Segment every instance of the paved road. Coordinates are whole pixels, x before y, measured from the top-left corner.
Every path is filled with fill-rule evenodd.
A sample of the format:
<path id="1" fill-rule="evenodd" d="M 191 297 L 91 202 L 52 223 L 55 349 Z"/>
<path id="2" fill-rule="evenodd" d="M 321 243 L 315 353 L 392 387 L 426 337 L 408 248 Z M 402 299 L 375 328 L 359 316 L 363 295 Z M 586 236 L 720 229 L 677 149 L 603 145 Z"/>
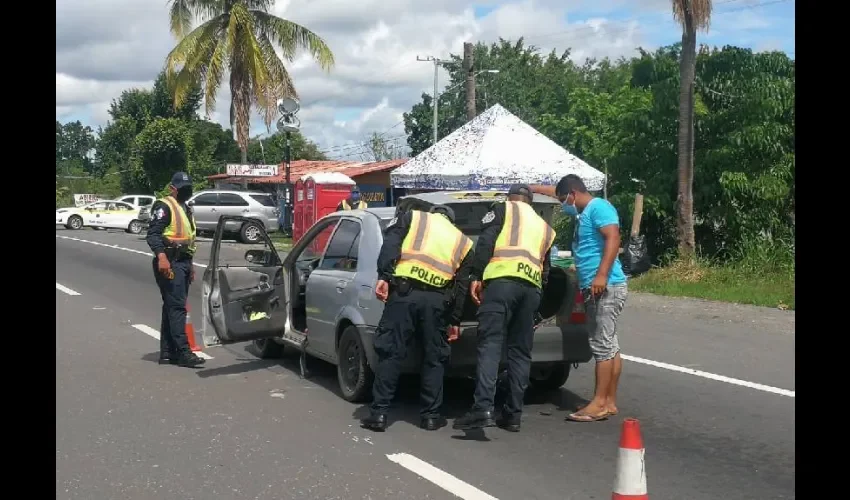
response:
<path id="1" fill-rule="evenodd" d="M 264 361 L 256 359 L 245 344 L 207 350 L 212 359 L 199 371 L 155 364 L 158 342 L 133 325 L 158 329 L 160 304 L 143 238 L 115 232 L 57 230 L 57 499 L 233 498 L 246 499 L 312 499 L 455 498 L 450 491 L 465 499 L 598 499 L 611 497 L 621 418 L 587 424 L 563 422 L 563 416 L 592 393 L 592 367 L 582 365 L 558 393 L 530 394 L 521 434 L 512 434 L 493 429 L 467 440 L 447 427 L 433 434 L 418 429 L 416 381 L 404 384 L 395 420 L 386 434 L 373 435 L 356 425 L 366 408 L 345 402 L 337 395 L 335 370 L 319 361 L 311 360 L 312 378 L 300 380 L 296 360 Z M 622 324 L 624 354 L 630 355 L 622 381 L 620 415 L 640 418 L 645 445 L 649 494 L 658 499 L 795 499 L 794 313 L 632 294 Z M 453 380 L 448 384 L 446 411 L 451 418 L 463 412 L 470 401 L 471 383 Z M 197 328 L 201 328 L 200 287 L 194 287 L 190 298 Z M 202 242 L 197 263 L 205 265 L 210 246 Z M 247 247 L 229 242 L 226 251 L 239 256 Z"/>

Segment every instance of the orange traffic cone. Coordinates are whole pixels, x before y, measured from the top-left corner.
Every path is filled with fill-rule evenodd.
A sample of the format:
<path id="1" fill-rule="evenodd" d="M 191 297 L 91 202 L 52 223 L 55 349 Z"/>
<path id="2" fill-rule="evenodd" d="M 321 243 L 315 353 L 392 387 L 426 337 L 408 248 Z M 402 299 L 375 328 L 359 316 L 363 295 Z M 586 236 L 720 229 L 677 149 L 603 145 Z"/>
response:
<path id="1" fill-rule="evenodd" d="M 185 332 L 190 348 L 192 352 L 197 352 L 202 350 L 201 347 L 196 344 L 195 339 L 195 334 L 193 326 L 191 321 L 190 306 L 187 300 L 186 307 L 186 317 Z"/>
<path id="2" fill-rule="evenodd" d="M 638 419 L 627 418 L 623 420 L 616 474 L 612 497 L 612 500 L 648 500 L 645 467 L 645 452 Z"/>

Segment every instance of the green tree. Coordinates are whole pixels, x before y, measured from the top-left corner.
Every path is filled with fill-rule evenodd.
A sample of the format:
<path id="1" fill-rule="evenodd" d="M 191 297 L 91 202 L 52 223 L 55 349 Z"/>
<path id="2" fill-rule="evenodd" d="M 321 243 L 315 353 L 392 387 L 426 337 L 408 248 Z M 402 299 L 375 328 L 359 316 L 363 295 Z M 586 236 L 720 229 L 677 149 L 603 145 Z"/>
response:
<path id="1" fill-rule="evenodd" d="M 696 248 L 694 229 L 694 205 L 693 194 L 695 133 L 694 126 L 696 54 L 696 32 L 700 29 L 707 29 L 710 23 L 712 8 L 712 0 L 672 0 L 673 16 L 682 27 L 682 48 L 680 60 L 680 78 L 678 132 L 678 154 L 677 234 L 680 257 L 690 258 L 694 255 Z"/>
<path id="2" fill-rule="evenodd" d="M 264 138 L 251 138 L 248 149 L 248 163 L 255 164 L 280 164 L 285 160 L 286 135 L 278 132 Z M 292 160 L 327 160 L 327 156 L 321 152 L 316 144 L 297 132 L 293 132 L 290 136 L 290 154 Z"/>
<path id="3" fill-rule="evenodd" d="M 203 84 L 206 110 L 208 115 L 214 110 L 217 95 L 225 73 L 229 71 L 231 99 L 230 124 L 235 130 L 243 164 L 247 161 L 251 106 L 256 107 L 264 119 L 265 125 L 270 127 L 278 112 L 276 103 L 279 98 L 297 95 L 294 83 L 284 64 L 275 51 L 276 47 L 281 48 L 285 61 L 292 62 L 298 48 L 306 49 L 322 68 L 328 70 L 335 64 L 332 52 L 320 37 L 303 26 L 268 13 L 273 4 L 273 0 L 234 0 L 223 2 L 216 0 L 171 0 L 170 19 L 171 31 L 179 41 L 166 58 L 166 65 L 169 87 L 174 93 L 175 106 L 180 107 L 186 100 L 189 89 L 199 84 Z M 193 18 L 199 20 L 201 24 L 193 29 Z"/>
<path id="4" fill-rule="evenodd" d="M 91 173 L 93 169 L 93 163 L 90 155 L 97 144 L 91 127 L 82 125 L 81 121 L 75 121 L 62 124 L 57 120 L 56 125 L 56 175 L 70 175 L 69 172 L 75 167 L 81 168 L 84 173 Z"/>
<path id="5" fill-rule="evenodd" d="M 144 184 L 147 192 L 158 191 L 168 184 L 174 172 L 188 170 L 190 155 L 192 151 L 190 140 L 190 130 L 185 121 L 174 118 L 154 118 L 134 140 L 131 174 L 138 184 Z"/>

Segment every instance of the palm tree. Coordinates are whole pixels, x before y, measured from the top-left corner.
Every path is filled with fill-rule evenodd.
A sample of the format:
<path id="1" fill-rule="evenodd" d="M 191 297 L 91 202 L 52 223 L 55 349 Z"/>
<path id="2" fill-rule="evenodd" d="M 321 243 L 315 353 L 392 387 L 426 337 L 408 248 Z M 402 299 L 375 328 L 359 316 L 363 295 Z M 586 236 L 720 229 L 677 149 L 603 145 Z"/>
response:
<path id="1" fill-rule="evenodd" d="M 178 42 L 166 58 L 166 77 L 174 97 L 174 104 L 178 109 L 190 93 L 193 85 L 201 84 L 204 88 L 205 111 L 208 116 L 215 109 L 216 95 L 228 70 L 231 95 L 230 122 L 240 148 L 242 163 L 246 163 L 249 138 L 250 112 L 252 106 L 256 107 L 268 128 L 278 113 L 276 103 L 279 98 L 297 95 L 293 80 L 274 48 L 280 48 L 284 60 L 292 62 L 298 48 L 306 49 L 325 71 L 334 65 L 334 55 L 321 37 L 304 27 L 268 13 L 275 0 L 170 0 L 170 29 Z M 192 30 L 192 20 L 196 20 L 201 24 Z"/>
<path id="2" fill-rule="evenodd" d="M 712 0 L 672 0 L 672 8 L 674 19 L 682 26 L 682 46 L 680 60 L 680 84 L 678 126 L 678 163 L 677 234 L 680 257 L 691 258 L 695 252 L 693 205 L 694 153 L 694 119 L 696 52 L 696 31 L 700 29 L 705 30 L 709 27 L 712 9 Z"/>

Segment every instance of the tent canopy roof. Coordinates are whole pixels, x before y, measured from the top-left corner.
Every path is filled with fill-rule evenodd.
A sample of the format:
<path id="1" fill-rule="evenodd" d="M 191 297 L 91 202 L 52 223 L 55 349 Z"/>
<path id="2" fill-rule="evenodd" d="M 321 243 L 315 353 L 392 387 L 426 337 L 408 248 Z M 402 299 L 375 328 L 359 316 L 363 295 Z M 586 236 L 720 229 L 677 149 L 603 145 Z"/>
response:
<path id="1" fill-rule="evenodd" d="M 604 174 L 570 153 L 540 133 L 498 104 L 496 104 L 391 173 L 392 184 L 397 187 L 420 189 L 477 190 L 503 190 L 515 183 L 554 185 L 565 175 L 573 173 L 581 177 L 591 191 L 601 190 L 605 181 Z"/>

